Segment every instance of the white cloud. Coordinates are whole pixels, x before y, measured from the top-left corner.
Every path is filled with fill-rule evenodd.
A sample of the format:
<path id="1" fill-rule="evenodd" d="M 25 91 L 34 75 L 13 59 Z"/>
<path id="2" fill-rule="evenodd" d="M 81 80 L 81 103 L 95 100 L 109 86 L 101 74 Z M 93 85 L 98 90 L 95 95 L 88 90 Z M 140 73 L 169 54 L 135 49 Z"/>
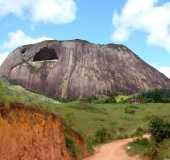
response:
<path id="1" fill-rule="evenodd" d="M 8 40 L 2 44 L 2 49 L 7 50 L 11 50 L 16 48 L 17 47 L 22 45 L 34 43 L 43 41 L 44 40 L 49 40 L 53 38 L 45 37 L 41 37 L 35 38 L 31 37 L 26 34 L 21 30 L 17 30 L 16 32 L 12 32 L 8 34 Z"/>
<path id="2" fill-rule="evenodd" d="M 170 2 L 167 2 L 161 5 L 159 5 L 159 1 L 157 0 L 127 0 L 127 2 L 121 11 L 121 13 L 114 13 L 113 18 L 113 24 L 115 28 L 115 31 L 112 36 L 113 41 L 124 41 L 128 40 L 131 34 L 135 31 L 139 31 L 146 32 L 147 34 L 147 41 L 149 44 L 156 45 L 165 49 L 170 52 Z"/>
<path id="3" fill-rule="evenodd" d="M 16 32 L 12 32 L 8 34 L 8 39 L 1 45 L 0 52 L 0 66 L 1 64 L 5 59 L 10 52 L 14 49 L 18 47 L 26 44 L 30 44 L 40 42 L 44 40 L 50 40 L 53 38 L 45 37 L 46 36 L 39 37 L 35 38 L 37 37 L 32 37 L 28 35 L 21 30 L 17 30 Z"/>
<path id="4" fill-rule="evenodd" d="M 0 65 L 1 65 L 8 55 L 10 53 L 6 52 L 3 52 L 5 53 L 0 53 Z"/>
<path id="5" fill-rule="evenodd" d="M 165 74 L 169 79 L 170 77 L 170 67 L 158 67 L 157 69 L 161 72 Z"/>
<path id="6" fill-rule="evenodd" d="M 31 21 L 36 22 L 40 22 L 47 23 L 49 22 L 57 24 L 64 23 L 68 23 L 74 21 L 76 17 L 76 12 L 77 10 L 75 0 L 29 0 L 0 0 L 0 16 L 6 16 L 10 14 L 13 14 L 19 17 L 22 17 L 31 18 Z"/>

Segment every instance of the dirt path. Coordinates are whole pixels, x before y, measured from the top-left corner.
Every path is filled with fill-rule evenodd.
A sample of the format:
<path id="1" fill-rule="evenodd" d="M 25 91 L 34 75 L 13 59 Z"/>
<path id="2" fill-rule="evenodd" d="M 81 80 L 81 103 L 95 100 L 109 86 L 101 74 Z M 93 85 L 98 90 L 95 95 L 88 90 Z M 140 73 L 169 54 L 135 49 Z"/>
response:
<path id="1" fill-rule="evenodd" d="M 86 160 L 141 160 L 141 158 L 137 157 L 132 157 L 128 156 L 127 152 L 126 151 L 128 143 L 132 142 L 134 139 L 135 138 L 130 138 L 128 139 L 118 140 L 111 143 L 105 144 L 100 147 L 96 148 L 96 151 L 94 155 L 90 157 L 83 159 Z M 148 137 L 148 135 L 143 136 L 146 137 Z"/>

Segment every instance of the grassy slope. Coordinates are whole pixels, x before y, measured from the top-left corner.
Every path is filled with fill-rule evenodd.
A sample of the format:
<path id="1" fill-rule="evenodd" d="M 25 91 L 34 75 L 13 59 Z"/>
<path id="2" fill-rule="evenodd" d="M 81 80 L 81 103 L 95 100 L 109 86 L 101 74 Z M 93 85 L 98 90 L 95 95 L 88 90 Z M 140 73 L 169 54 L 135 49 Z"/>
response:
<path id="1" fill-rule="evenodd" d="M 67 117 L 68 114 L 72 114 L 72 117 L 75 119 L 73 123 L 73 127 L 87 135 L 93 134 L 97 128 L 103 126 L 107 128 L 112 128 L 117 131 L 131 134 L 139 127 L 146 128 L 149 121 L 152 115 L 157 115 L 161 117 L 165 118 L 170 116 L 170 104 L 144 104 L 134 105 L 138 107 L 133 114 L 125 113 L 125 108 L 130 104 L 96 104 L 90 103 L 92 104 L 77 101 L 73 102 L 65 103 L 61 103 L 53 99 L 34 93 L 28 91 L 19 86 L 9 85 L 4 85 L 4 83 L 0 85 L 0 100 L 8 102 L 19 102 L 28 104 L 32 104 L 38 107 L 42 107 L 52 113 L 59 114 L 63 117 Z"/>
<path id="2" fill-rule="evenodd" d="M 135 112 L 131 113 L 126 112 L 126 109 L 129 104 L 97 104 L 81 102 L 78 101 L 66 103 L 60 103 L 57 101 L 38 94 L 33 93 L 26 90 L 19 86 L 15 86 L 0 82 L 0 101 L 4 101 L 8 104 L 10 102 L 19 102 L 40 107 L 40 106 L 52 113 L 61 115 L 74 129 L 83 134 L 87 137 L 92 137 L 100 128 L 105 127 L 111 135 L 112 139 L 121 138 L 128 136 L 130 136 L 134 134 L 137 128 L 147 129 L 148 123 L 153 115 L 159 116 L 163 118 L 170 118 L 170 104 L 161 104 L 159 103 L 155 104 L 149 103 L 151 104 L 143 104 L 135 105 L 136 107 Z M 169 148 L 166 152 L 170 152 Z"/>

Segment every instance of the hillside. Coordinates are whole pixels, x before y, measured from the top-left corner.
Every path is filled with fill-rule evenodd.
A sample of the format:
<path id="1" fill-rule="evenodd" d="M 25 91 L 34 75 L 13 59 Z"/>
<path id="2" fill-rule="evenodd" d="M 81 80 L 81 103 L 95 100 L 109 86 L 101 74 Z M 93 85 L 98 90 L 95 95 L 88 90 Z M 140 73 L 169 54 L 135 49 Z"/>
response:
<path id="1" fill-rule="evenodd" d="M 91 103 L 84 101 L 75 101 L 66 103 L 57 101 L 53 99 L 45 97 L 45 96 L 31 92 L 26 90 L 20 86 L 16 85 L 11 85 L 7 82 L 5 83 L 1 81 L 0 90 L 0 101 L 6 102 L 6 104 L 11 103 L 22 103 L 26 105 L 31 106 L 30 105 L 62 117 L 68 125 L 72 127 L 77 131 L 82 134 L 88 137 L 94 136 L 96 132 L 104 127 L 108 130 L 112 137 L 116 139 L 122 137 L 126 137 L 134 134 L 138 128 L 143 128 L 145 131 L 147 128 L 147 126 L 152 116 L 156 115 L 161 117 L 166 118 L 170 115 L 169 113 L 170 105 L 169 103 L 153 103 L 137 104 L 133 105 L 125 103 L 124 104 L 114 103 Z"/>
<path id="2" fill-rule="evenodd" d="M 39 95 L 26 91 L 19 86 L 13 87 L 8 84 L 1 81 L 0 86 L 0 143 L 1 141 L 0 150 L 0 159 L 5 160 L 31 160 L 35 159 L 44 160 L 79 160 L 83 157 L 85 157 L 89 154 L 88 152 L 86 143 L 81 135 L 69 127 L 61 117 L 60 115 L 55 114 L 47 108 L 39 106 L 44 105 L 43 101 L 51 101 L 43 96 Z M 33 98 L 39 98 L 38 101 L 43 103 L 39 104 L 35 103 L 35 99 Z"/>
<path id="3" fill-rule="evenodd" d="M 80 134 L 87 143 L 89 151 L 92 151 L 93 146 L 99 144 L 109 142 L 112 140 L 125 138 L 135 136 L 139 134 L 139 131 L 144 133 L 148 130 L 148 126 L 150 121 L 152 117 L 157 116 L 163 119 L 169 119 L 170 115 L 169 111 L 170 109 L 170 103 L 153 103 L 135 104 L 131 104 L 123 103 L 125 104 L 113 103 L 98 103 L 83 101 L 75 101 L 66 103 L 57 101 L 39 94 L 34 93 L 26 90 L 20 86 L 12 85 L 6 82 L 5 83 L 1 81 L 0 86 L 0 102 L 5 102 L 8 109 L 9 103 L 21 103 L 27 106 L 32 106 L 37 109 L 43 110 L 47 113 L 51 113 L 64 119 L 65 124 L 72 128 Z M 166 158 L 166 154 L 170 152 L 169 148 L 162 148 L 162 155 Z"/>
<path id="4" fill-rule="evenodd" d="M 9 108 L 3 107 L 1 103 L 0 118 L 0 143 L 1 141 L 0 150 L 0 159 L 5 160 L 20 160 L 18 159 L 29 160 L 38 159 L 45 160 L 49 159 L 50 160 L 73 160 L 66 148 L 64 135 L 64 131 L 61 120 L 56 117 L 52 116 L 53 115 L 42 114 L 30 108 L 26 108 L 22 105 L 16 104 L 18 105 L 13 105 Z"/>
<path id="5" fill-rule="evenodd" d="M 30 90 L 35 91 L 54 98 L 63 99 L 75 99 L 84 97 L 101 96 L 112 96 L 121 94 L 125 95 L 156 88 L 170 88 L 170 80 L 165 76 L 154 68 L 147 64 L 129 49 L 126 46 L 113 44 L 101 45 L 94 44 L 83 40 L 71 40 L 69 41 L 44 41 L 40 43 L 22 46 L 13 51 L 5 60 L 0 69 L 0 76 L 10 80 L 11 82 L 19 84 Z"/>

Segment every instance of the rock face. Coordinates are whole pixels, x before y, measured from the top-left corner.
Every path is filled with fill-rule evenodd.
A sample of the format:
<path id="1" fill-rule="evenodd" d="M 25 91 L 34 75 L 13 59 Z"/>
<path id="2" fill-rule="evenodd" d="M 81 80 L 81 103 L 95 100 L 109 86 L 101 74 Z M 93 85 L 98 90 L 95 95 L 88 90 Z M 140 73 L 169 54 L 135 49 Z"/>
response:
<path id="1" fill-rule="evenodd" d="M 1 103 L 0 108 L 0 159 L 3 160 L 76 160 L 78 159 L 71 154 L 66 146 L 65 135 L 62 120 L 56 116 L 31 109 L 30 107 L 19 104 L 12 105 L 9 107 L 4 107 Z M 85 144 L 80 135 L 72 131 L 73 133 L 69 132 L 70 136 L 74 141 L 83 157 L 87 156 L 87 149 Z"/>
<path id="2" fill-rule="evenodd" d="M 130 94 L 135 92 L 157 88 L 168 88 L 170 85 L 170 80 L 161 73 L 143 61 L 129 49 L 122 45 L 109 44 L 107 45 L 96 45 L 86 41 L 80 40 L 73 40 L 69 41 L 46 41 L 39 43 L 20 47 L 13 51 L 5 60 L 0 69 L 0 76 L 19 84 L 30 90 L 40 92 L 52 97 L 59 98 L 71 99 L 94 96 L 102 96 L 100 95 L 111 96 L 117 94 Z"/>

